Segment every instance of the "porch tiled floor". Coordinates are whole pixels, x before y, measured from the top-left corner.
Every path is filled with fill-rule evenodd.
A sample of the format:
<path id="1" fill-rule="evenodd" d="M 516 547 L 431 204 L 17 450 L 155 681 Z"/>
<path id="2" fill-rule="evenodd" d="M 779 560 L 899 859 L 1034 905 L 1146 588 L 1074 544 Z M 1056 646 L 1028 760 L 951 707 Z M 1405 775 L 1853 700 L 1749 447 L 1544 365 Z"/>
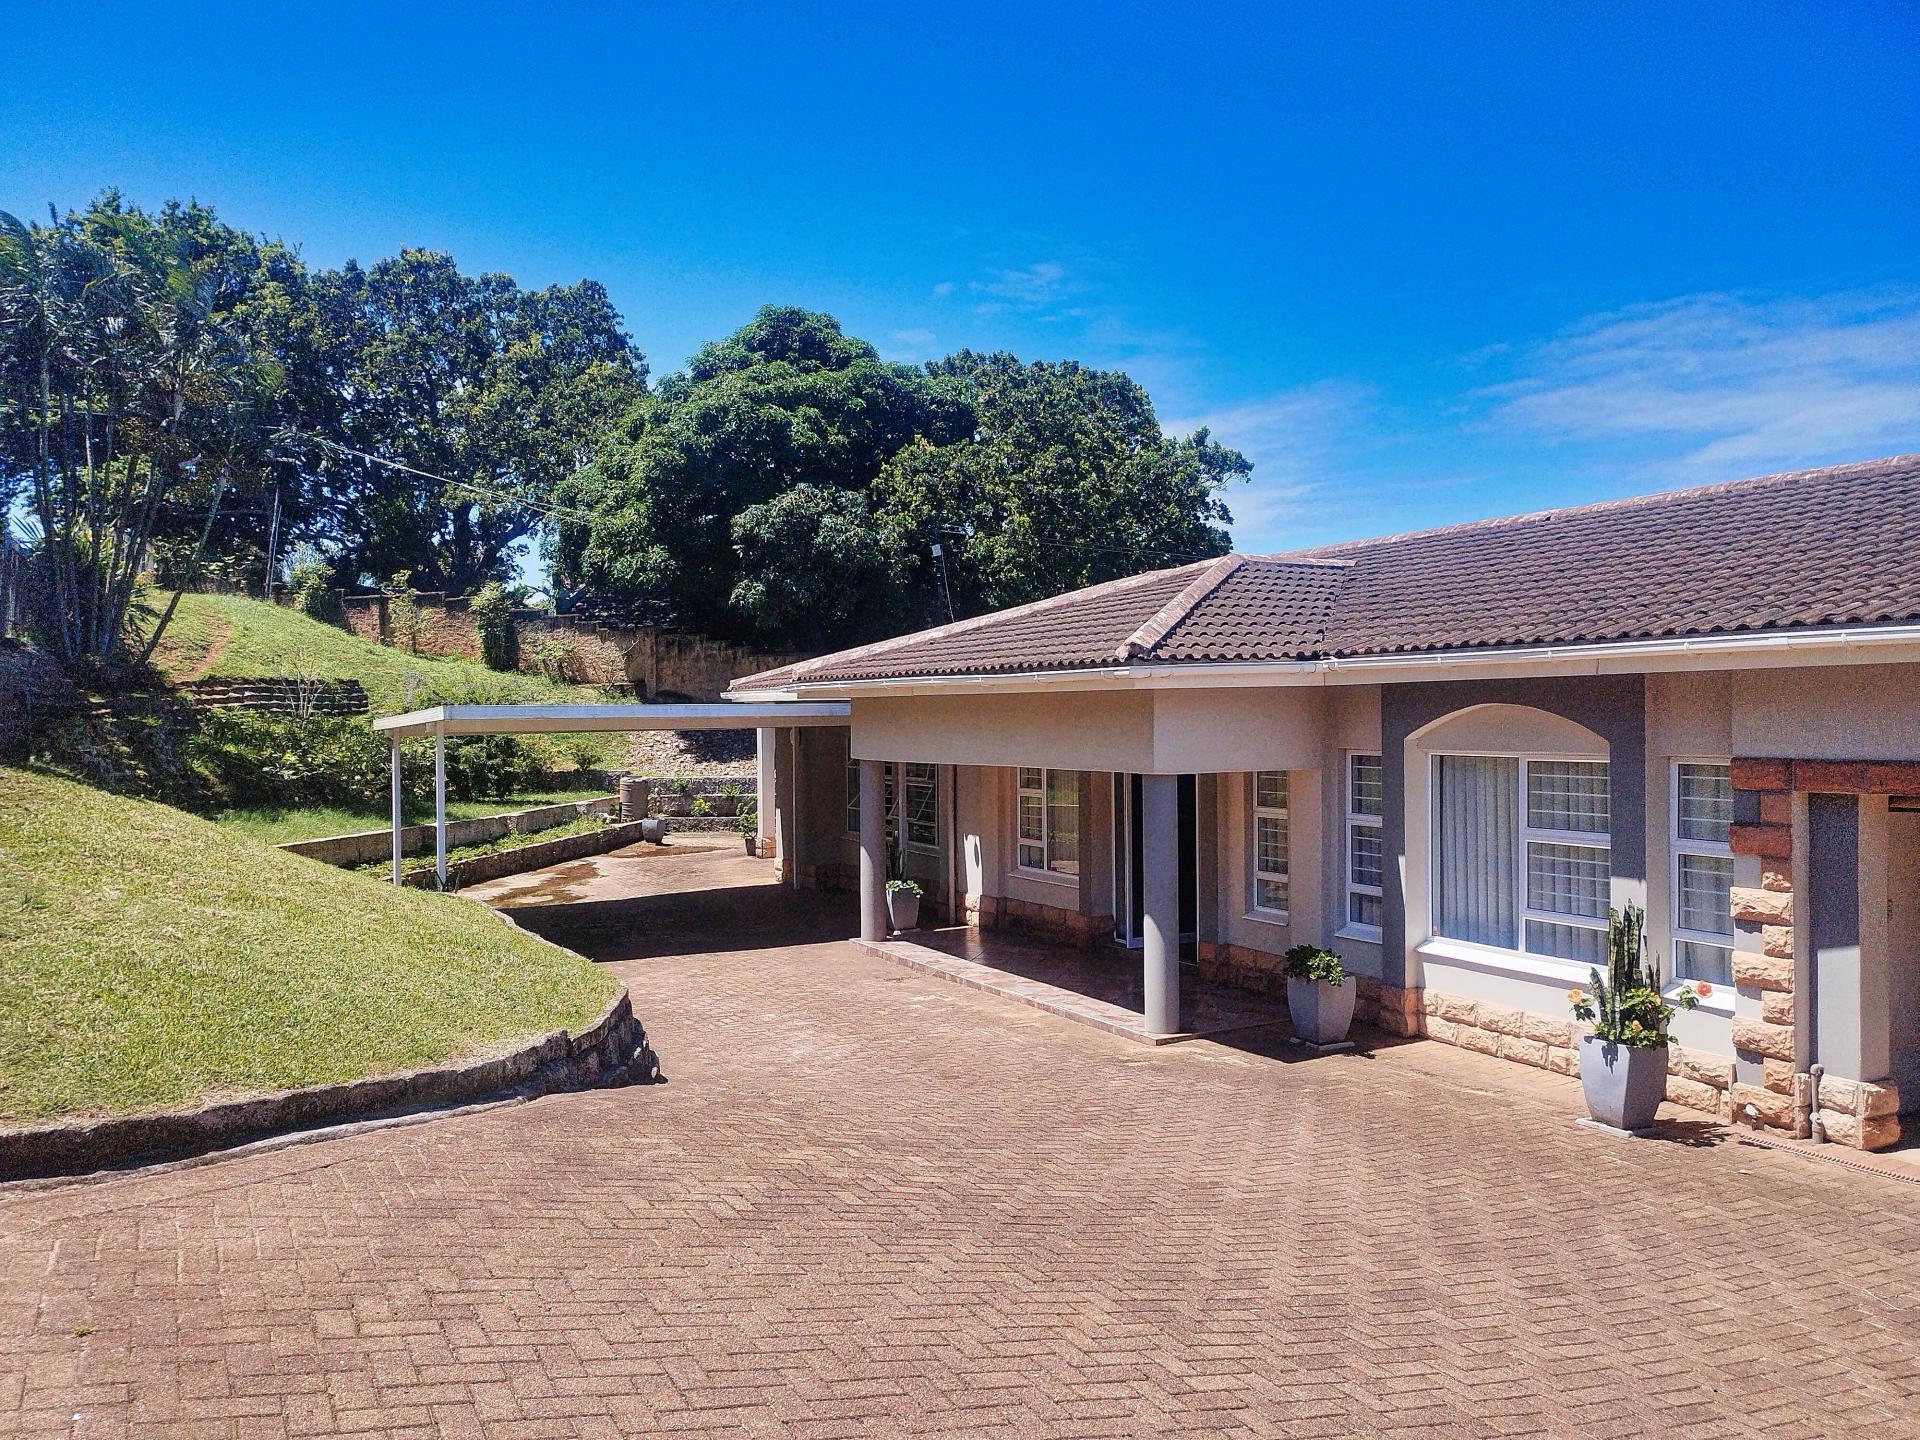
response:
<path id="1" fill-rule="evenodd" d="M 1192 966 L 1181 967 L 1181 1030 L 1171 1033 L 1149 1032 L 1144 1025 L 1142 959 L 1099 950 L 1089 951 L 1005 932 L 957 926 L 921 931 L 879 943 L 860 942 L 863 949 L 928 974 L 1008 997 L 1126 1038 L 1157 1045 L 1263 1026 L 1286 1026 L 1287 1014 L 1282 1005 L 1203 979 Z"/>

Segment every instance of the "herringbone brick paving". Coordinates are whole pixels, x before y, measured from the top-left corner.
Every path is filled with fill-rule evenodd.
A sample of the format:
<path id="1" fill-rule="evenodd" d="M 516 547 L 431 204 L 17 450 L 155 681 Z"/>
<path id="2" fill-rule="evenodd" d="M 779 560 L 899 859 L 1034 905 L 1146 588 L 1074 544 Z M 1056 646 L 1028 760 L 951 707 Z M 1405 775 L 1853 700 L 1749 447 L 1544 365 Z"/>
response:
<path id="1" fill-rule="evenodd" d="M 1920 1188 L 1729 1143 L 1616 1143 L 1571 1126 L 1578 1093 L 1568 1083 L 1432 1044 L 1299 1061 L 1273 1040 L 1149 1049 L 863 956 L 843 942 L 849 907 L 760 885 L 766 867 L 714 855 L 640 861 L 605 857 L 490 890 L 572 903 L 522 915 L 611 961 L 633 990 L 672 1083 L 562 1097 L 180 1171 L 0 1199 L 0 1433 L 31 1436 L 382 1437 L 1355 1435 L 1920 1436 Z"/>

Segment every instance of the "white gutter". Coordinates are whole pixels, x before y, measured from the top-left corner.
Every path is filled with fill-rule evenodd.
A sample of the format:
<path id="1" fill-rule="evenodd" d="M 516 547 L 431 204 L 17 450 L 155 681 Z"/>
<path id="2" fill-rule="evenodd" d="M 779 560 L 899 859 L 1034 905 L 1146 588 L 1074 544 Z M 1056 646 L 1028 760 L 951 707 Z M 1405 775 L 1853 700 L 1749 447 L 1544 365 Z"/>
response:
<path id="1" fill-rule="evenodd" d="M 1806 663 L 1844 663 L 1850 651 L 1920 648 L 1920 625 L 1905 624 L 1830 630 L 1797 630 L 1645 640 L 1401 653 L 1293 661 L 1127 664 L 1063 670 L 830 681 L 798 681 L 781 689 L 729 692 L 733 699 L 762 701 L 851 695 L 880 696 L 951 692 L 976 693 L 1043 688 L 1073 689 L 1200 688 L 1255 685 L 1312 686 L 1462 678 L 1489 671 L 1501 674 L 1531 670 L 1546 675 L 1623 672 L 1639 669 L 1719 669 L 1747 665 L 1775 667 Z M 1916 654 L 1885 658 L 1920 661 Z"/>
<path id="2" fill-rule="evenodd" d="M 775 728 L 845 725 L 851 710 L 846 702 L 797 703 L 789 699 L 767 703 L 601 704 L 445 705 L 374 719 L 373 728 L 394 738 L 426 734 L 453 736 L 497 733 L 514 734 Z"/>

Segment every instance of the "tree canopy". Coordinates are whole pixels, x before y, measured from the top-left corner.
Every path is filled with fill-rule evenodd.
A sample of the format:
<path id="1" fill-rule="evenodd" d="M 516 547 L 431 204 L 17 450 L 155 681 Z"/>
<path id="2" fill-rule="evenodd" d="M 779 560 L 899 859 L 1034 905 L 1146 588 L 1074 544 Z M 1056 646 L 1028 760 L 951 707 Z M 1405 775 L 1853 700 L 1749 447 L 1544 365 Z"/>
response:
<path id="1" fill-rule="evenodd" d="M 585 471 L 560 489 L 573 517 L 559 523 L 553 560 L 564 582 L 656 602 L 709 628 L 806 648 L 855 643 L 947 617 L 932 546 L 944 547 L 954 614 L 965 615 L 1168 564 L 1225 553 L 1229 515 L 1219 492 L 1251 471 L 1248 461 L 1200 432 L 1178 441 L 1163 434 L 1144 390 L 1122 373 L 967 352 L 918 368 L 886 363 L 826 315 L 770 307 L 734 335 L 703 348 L 684 373 L 669 377 Z"/>
<path id="2" fill-rule="evenodd" d="M 863 498 L 888 460 L 917 436 L 952 444 L 967 435 L 972 418 L 956 383 L 909 366 L 883 362 L 869 343 L 844 336 L 832 317 L 784 307 L 768 307 L 735 334 L 702 348 L 683 373 L 669 377 L 604 448 L 596 464 L 561 487 L 561 500 L 574 515 L 557 524 L 554 558 L 560 578 L 602 592 L 657 600 L 678 616 L 717 629 L 772 638 L 818 630 L 821 639 L 838 638 L 857 613 L 884 602 L 885 565 L 845 570 L 832 540 L 802 542 L 801 515 L 832 519 L 836 534 L 852 523 L 872 540 L 872 516 L 840 496 Z M 837 602 L 849 619 L 822 627 L 809 622 L 789 631 L 785 596 L 818 595 L 851 585 L 861 588 Z M 801 486 L 806 493 L 776 505 Z"/>
<path id="3" fill-rule="evenodd" d="M 1121 372 L 967 351 L 921 366 L 889 362 L 827 314 L 771 305 L 650 390 L 647 364 L 597 281 L 526 290 L 505 274 L 465 274 L 448 254 L 412 248 L 371 264 L 313 271 L 288 244 L 236 230 L 197 202 L 143 212 L 109 191 L 85 210 L 32 225 L 0 216 L 0 512 L 24 504 L 38 520 L 37 561 L 51 580 L 50 621 L 68 652 L 109 658 L 158 634 L 132 635 L 143 583 L 183 586 L 212 569 L 255 585 L 297 547 L 342 583 L 404 575 L 413 586 L 467 593 L 511 577 L 514 547 L 537 537 L 562 589 L 648 610 L 709 634 L 819 650 L 1225 551 L 1230 517 L 1221 497 L 1251 466 L 1207 435 L 1166 436 L 1143 389 Z"/>
<path id="4" fill-rule="evenodd" d="M 321 340 L 336 399 L 329 453 L 330 491 L 336 502 L 338 566 L 344 575 L 409 573 L 419 587 L 462 592 L 505 575 L 506 552 L 540 526 L 560 482 L 588 461 L 602 435 L 645 393 L 647 373 L 603 287 L 594 281 L 524 292 L 506 275 L 465 276 L 446 253 L 406 250 L 365 269 L 353 263 L 315 278 Z"/>

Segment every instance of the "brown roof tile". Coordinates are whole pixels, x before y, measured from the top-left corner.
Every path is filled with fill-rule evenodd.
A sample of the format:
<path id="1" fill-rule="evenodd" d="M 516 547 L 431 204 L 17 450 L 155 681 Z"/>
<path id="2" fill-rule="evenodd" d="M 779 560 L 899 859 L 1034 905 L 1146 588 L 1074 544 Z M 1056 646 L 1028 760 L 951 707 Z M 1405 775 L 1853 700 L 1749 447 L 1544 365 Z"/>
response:
<path id="1" fill-rule="evenodd" d="M 1920 620 L 1920 456 L 1908 455 L 1260 557 L 1235 556 L 1138 576 L 736 681 L 735 689 L 768 688 L 799 682 L 1001 673 L 1147 663 L 1247 662 L 1533 644 L 1570 644 L 1844 624 L 1865 625 Z"/>

